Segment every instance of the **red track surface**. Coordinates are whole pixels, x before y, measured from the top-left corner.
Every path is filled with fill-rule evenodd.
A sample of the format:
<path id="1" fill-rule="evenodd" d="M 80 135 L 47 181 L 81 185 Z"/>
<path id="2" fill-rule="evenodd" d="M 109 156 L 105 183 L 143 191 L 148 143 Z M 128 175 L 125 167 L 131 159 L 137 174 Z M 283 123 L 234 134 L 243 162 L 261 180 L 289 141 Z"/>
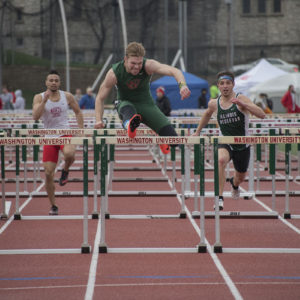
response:
<path id="1" fill-rule="evenodd" d="M 215 242 L 215 219 L 206 219 L 205 224 L 206 237 L 209 253 L 146 253 L 144 249 L 157 248 L 157 252 L 164 248 L 185 249 L 196 249 L 200 241 L 199 230 L 199 219 L 191 219 L 190 214 L 194 209 L 194 198 L 186 198 L 187 218 L 167 218 L 129 219 L 133 215 L 179 215 L 181 208 L 179 201 L 180 197 L 172 196 L 147 196 L 119 196 L 109 197 L 109 211 L 111 219 L 106 220 L 106 242 L 108 249 L 123 248 L 138 248 L 135 253 L 98 253 L 99 237 L 96 233 L 99 220 L 91 218 L 88 222 L 88 241 L 93 251 L 89 254 L 0 254 L 0 299 L 11 299 L 105 299 L 240 299 L 300 299 L 300 253 L 227 253 L 215 254 L 211 249 Z M 83 241 L 83 220 L 12 220 L 15 209 L 15 198 L 6 198 L 12 202 L 8 220 L 0 220 L 0 250 L 29 249 L 80 249 Z M 285 220 L 280 219 L 221 219 L 221 241 L 224 250 L 230 248 L 293 248 L 300 249 L 300 219 Z M 261 204 L 271 207 L 272 196 L 236 201 L 229 198 L 225 198 L 225 211 L 266 211 Z M 171 191 L 170 185 L 167 181 L 145 182 L 113 182 L 112 191 Z M 24 204 L 21 216 L 48 216 L 49 204 L 46 197 L 33 197 L 30 201 L 26 197 L 20 199 L 20 205 Z M 117 163 L 121 160 L 153 160 L 152 156 L 143 151 L 116 151 L 116 167 L 157 167 L 157 163 Z M 57 197 L 60 215 L 83 215 L 83 197 Z M 161 171 L 141 171 L 119 170 L 114 172 L 114 177 L 163 177 Z M 64 187 L 56 186 L 57 191 L 83 191 L 82 182 L 70 182 Z M 300 214 L 299 196 L 290 196 L 290 210 L 292 214 Z M 206 171 L 205 191 L 213 191 L 212 171 Z M 281 216 L 285 209 L 284 196 L 276 196 L 276 208 Z M 259 190 L 271 190 L 271 181 L 261 181 Z M 8 170 L 15 167 L 7 162 L 6 178 L 15 178 L 15 173 Z M 300 191 L 300 182 L 290 181 L 290 191 Z M 207 197 L 205 201 L 206 210 L 212 211 L 213 198 Z M 5 183 L 6 192 L 16 191 L 15 183 Z M 82 171 L 70 171 L 70 178 L 82 177 Z M 276 190 L 285 190 L 285 181 L 277 181 Z M 89 197 L 89 214 L 93 213 L 93 197 Z M 176 182 L 176 189 L 181 194 L 181 182 Z M 89 191 L 93 191 L 93 182 L 89 182 Z M 247 191 L 249 185 L 245 183 L 241 186 Z M 73 166 L 82 167 L 81 163 L 77 161 Z M 34 189 L 31 181 L 28 185 L 29 190 Z M 89 179 L 93 178 L 93 172 L 89 170 Z M 270 176 L 264 170 L 260 176 Z M 28 171 L 28 178 L 33 178 L 33 173 Z M 20 183 L 20 191 L 24 191 L 24 184 Z M 123 219 L 115 219 L 116 215 L 123 215 Z M 78 161 L 82 159 L 80 151 L 77 156 Z M 284 175 L 284 171 L 278 171 L 277 175 Z M 297 176 L 299 171 L 293 171 L 292 175 Z M 91 151 L 89 160 L 93 160 Z M 177 170 L 177 179 L 181 176 Z M 37 182 L 37 188 L 43 183 Z M 192 181 L 191 190 L 195 189 Z M 229 191 L 228 183 L 225 191 Z"/>

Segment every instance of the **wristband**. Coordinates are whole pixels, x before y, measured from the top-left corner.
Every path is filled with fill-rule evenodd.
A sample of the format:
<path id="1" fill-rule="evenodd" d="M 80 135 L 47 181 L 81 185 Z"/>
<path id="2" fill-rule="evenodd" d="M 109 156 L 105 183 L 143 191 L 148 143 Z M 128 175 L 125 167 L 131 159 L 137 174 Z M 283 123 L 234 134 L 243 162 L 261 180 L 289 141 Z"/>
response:
<path id="1" fill-rule="evenodd" d="M 179 82 L 179 89 L 180 89 L 185 86 L 186 86 L 188 85 L 184 82 Z"/>

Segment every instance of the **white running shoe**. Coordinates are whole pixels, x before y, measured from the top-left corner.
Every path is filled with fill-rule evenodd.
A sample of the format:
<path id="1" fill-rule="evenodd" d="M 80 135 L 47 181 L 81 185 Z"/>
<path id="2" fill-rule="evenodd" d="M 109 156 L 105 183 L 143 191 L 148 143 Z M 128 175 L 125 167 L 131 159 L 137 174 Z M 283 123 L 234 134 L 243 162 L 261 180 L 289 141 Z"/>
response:
<path id="1" fill-rule="evenodd" d="M 223 211 L 224 205 L 224 200 L 221 198 L 218 199 L 218 204 L 220 212 L 222 209 Z M 214 209 L 215 211 L 216 207 L 214 204 Z"/>
<path id="2" fill-rule="evenodd" d="M 240 196 L 240 191 L 239 187 L 237 188 L 234 187 L 233 182 L 233 177 L 228 181 L 230 181 L 232 188 L 231 194 L 233 199 L 236 200 L 238 200 Z"/>

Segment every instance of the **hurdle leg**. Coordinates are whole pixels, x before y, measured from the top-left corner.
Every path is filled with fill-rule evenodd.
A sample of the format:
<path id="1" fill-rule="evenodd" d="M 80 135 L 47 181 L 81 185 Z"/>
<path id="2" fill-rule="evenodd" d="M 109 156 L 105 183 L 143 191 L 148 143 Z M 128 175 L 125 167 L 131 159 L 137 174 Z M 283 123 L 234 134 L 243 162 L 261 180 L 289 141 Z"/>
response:
<path id="1" fill-rule="evenodd" d="M 100 215 L 100 224 L 101 228 L 100 233 L 100 240 L 98 250 L 99 248 L 99 253 L 107 253 L 107 246 L 105 242 L 105 204 L 106 188 L 105 184 L 106 178 L 105 180 L 106 175 L 105 164 L 105 152 L 104 154 L 105 140 L 101 138 L 101 147 L 100 151 L 101 155 L 101 194 Z"/>
<path id="2" fill-rule="evenodd" d="M 275 183 L 275 179 L 276 163 L 275 165 L 276 159 L 275 161 L 276 153 L 276 149 L 275 144 L 270 144 L 269 147 L 269 171 L 272 177 L 272 210 L 275 211 L 276 207 Z M 275 135 L 275 129 L 271 129 L 270 131 L 270 135 L 273 136 Z"/>
<path id="3" fill-rule="evenodd" d="M 81 253 L 90 253 L 90 247 L 88 243 L 88 141 L 86 138 L 83 142 L 83 190 L 84 194 L 83 201 L 83 242 L 81 248 Z"/>
<path id="4" fill-rule="evenodd" d="M 175 189 L 176 173 L 176 151 L 175 147 L 171 147 L 171 154 L 172 170 L 172 185 L 173 189 Z"/>
<path id="5" fill-rule="evenodd" d="M 7 218 L 6 209 L 5 190 L 5 152 L 4 152 L 5 150 L 3 145 L 1 145 L 1 168 L 2 186 L 2 210 L 1 219 L 5 219 Z"/>
<path id="6" fill-rule="evenodd" d="M 205 175 L 204 168 L 204 146 L 205 148 L 204 140 L 202 137 L 200 140 L 199 163 L 198 162 L 199 169 L 196 171 L 199 171 L 200 175 L 200 227 L 200 232 L 201 234 L 200 239 L 200 243 L 198 246 L 198 253 L 203 253 L 207 252 L 207 247 L 205 241 L 205 192 L 204 173 Z M 194 154 L 198 151 L 196 146 L 195 149 Z M 196 158 L 196 153 L 195 156 Z"/>
<path id="7" fill-rule="evenodd" d="M 194 212 L 198 212 L 199 211 L 198 200 L 198 184 L 199 180 L 198 182 L 199 175 L 194 175 Z"/>
<path id="8" fill-rule="evenodd" d="M 92 219 L 98 219 L 99 217 L 97 206 L 98 198 L 98 192 L 97 194 L 98 189 L 99 175 L 98 177 L 99 171 L 98 165 L 99 157 L 99 148 L 97 144 L 95 143 L 95 139 L 94 142 L 94 146 L 93 144 L 94 150 L 93 148 L 94 152 L 94 196 L 93 200 L 94 208 L 92 215 Z M 98 132 L 94 131 L 94 137 L 96 137 L 97 133 Z"/>
<path id="9" fill-rule="evenodd" d="M 285 144 L 285 174 L 286 172 L 285 181 L 285 186 L 286 190 L 285 197 L 285 210 L 284 215 L 283 215 L 285 219 L 290 219 L 291 217 L 291 215 L 289 207 L 289 184 L 290 166 L 290 162 L 291 162 L 290 158 L 290 153 L 291 145 L 289 144 Z M 288 134 L 288 132 L 285 133 Z"/>
<path id="10" fill-rule="evenodd" d="M 181 145 L 181 207 L 180 218 L 184 218 L 186 217 L 185 204 L 185 158 L 184 160 L 185 152 L 185 146 L 183 145 Z"/>
<path id="11" fill-rule="evenodd" d="M 16 200 L 15 204 L 16 208 L 14 216 L 15 221 L 16 220 L 20 220 L 21 218 L 21 216 L 19 210 L 19 198 L 20 186 L 19 171 L 19 167 L 20 163 L 19 158 L 19 146 L 16 146 Z M 19 135 L 17 131 L 17 133 L 17 138 Z"/>
<path id="12" fill-rule="evenodd" d="M 248 179 L 249 177 L 248 184 L 248 189 L 249 191 L 253 196 L 254 192 L 254 150 L 252 146 L 250 146 L 250 159 L 249 163 L 250 165 L 249 170 L 249 174 Z"/>
<path id="13" fill-rule="evenodd" d="M 222 253 L 222 246 L 220 238 L 220 225 L 219 204 L 219 176 L 218 171 L 219 173 L 218 160 L 218 140 L 216 137 L 214 140 L 214 146 L 213 150 L 214 154 L 214 180 L 215 200 L 214 198 L 215 206 L 215 237 L 214 252 L 217 253 Z"/>

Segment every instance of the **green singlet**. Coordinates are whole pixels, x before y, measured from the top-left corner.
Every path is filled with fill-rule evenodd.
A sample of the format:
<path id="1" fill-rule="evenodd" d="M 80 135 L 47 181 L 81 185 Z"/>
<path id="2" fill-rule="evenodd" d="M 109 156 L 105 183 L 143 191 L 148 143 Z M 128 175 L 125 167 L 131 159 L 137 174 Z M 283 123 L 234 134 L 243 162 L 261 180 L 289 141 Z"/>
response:
<path id="1" fill-rule="evenodd" d="M 140 114 L 142 118 L 142 122 L 159 134 L 160 129 L 170 124 L 168 119 L 160 110 L 156 105 L 151 95 L 150 90 L 150 83 L 151 75 L 147 74 L 145 70 L 145 64 L 146 60 L 144 57 L 142 68 L 138 75 L 133 75 L 127 72 L 124 65 L 124 61 L 121 61 L 112 65 L 112 68 L 117 79 L 117 100 L 121 101 L 117 108 L 119 115 L 121 108 L 128 105 L 134 107 L 137 114 Z"/>
<path id="2" fill-rule="evenodd" d="M 240 111 L 237 105 L 233 103 L 228 109 L 223 109 L 220 104 L 220 100 L 221 96 L 219 96 L 217 100 L 217 118 L 220 129 L 223 136 L 243 136 L 248 135 L 249 119 L 248 115 Z M 244 144 L 231 144 L 230 147 L 234 150 L 244 150 L 248 146 Z"/>

